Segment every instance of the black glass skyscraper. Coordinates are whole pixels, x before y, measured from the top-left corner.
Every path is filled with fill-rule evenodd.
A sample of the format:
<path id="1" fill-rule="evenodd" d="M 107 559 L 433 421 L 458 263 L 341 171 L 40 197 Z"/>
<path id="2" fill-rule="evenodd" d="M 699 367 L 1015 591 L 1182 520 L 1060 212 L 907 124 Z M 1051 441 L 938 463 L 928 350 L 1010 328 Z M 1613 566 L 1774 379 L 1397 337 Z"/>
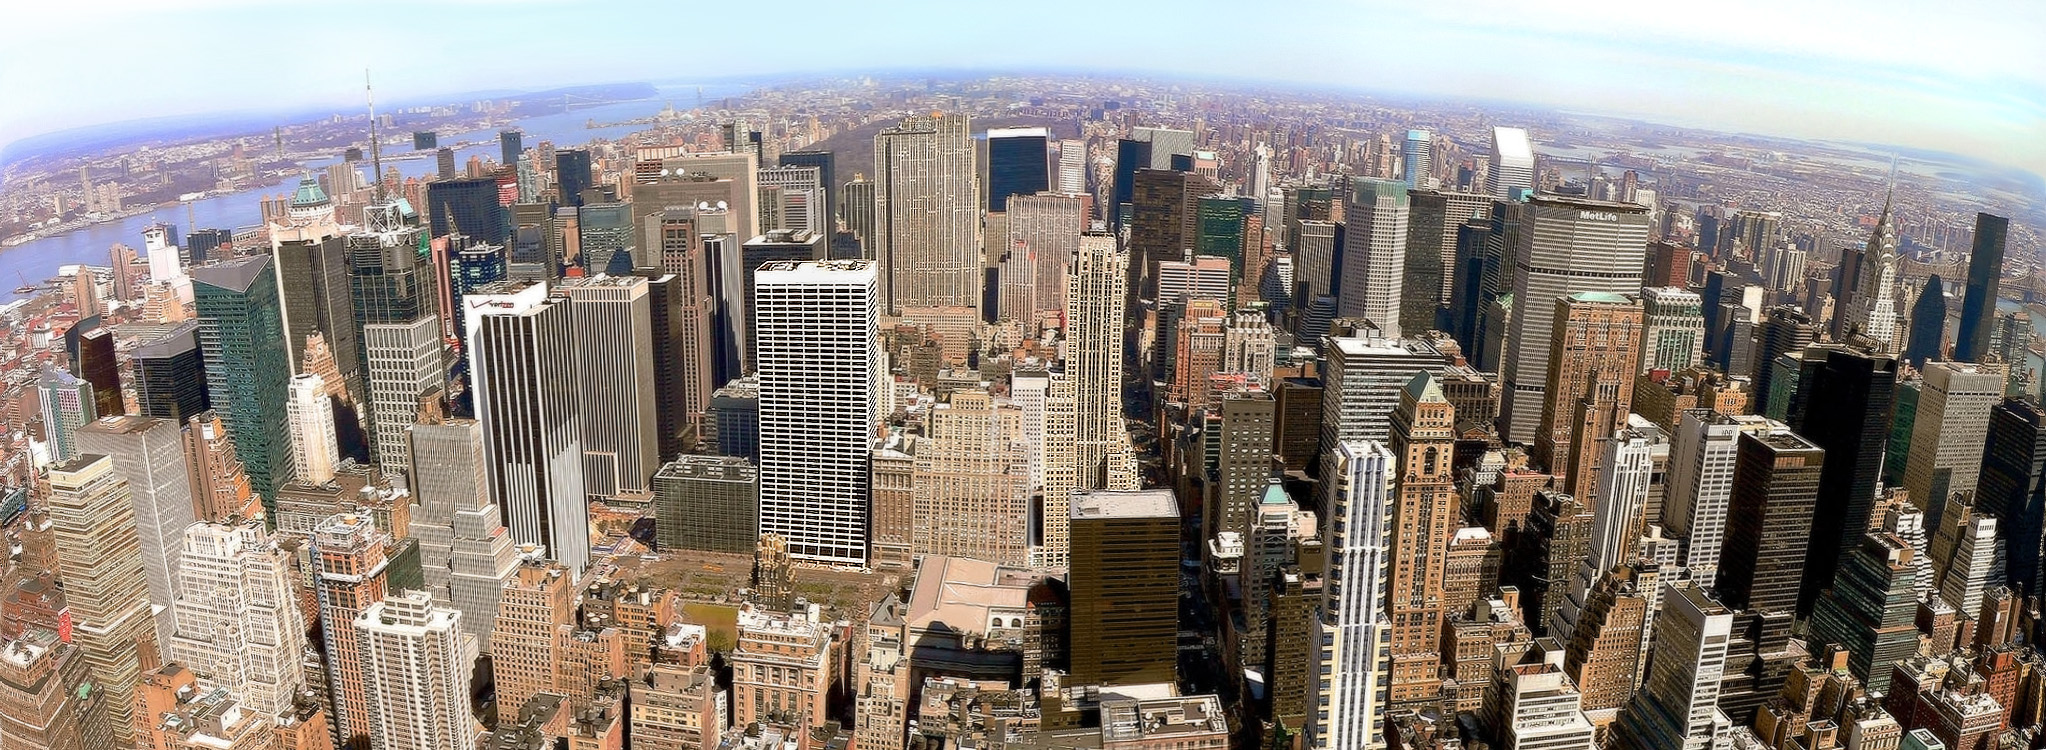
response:
<path id="1" fill-rule="evenodd" d="M 1908 339 L 1902 358 L 1914 367 L 1922 367 L 1927 360 L 1940 358 L 1948 308 L 1942 278 L 1936 274 L 1930 276 L 1923 290 L 1912 307 Z"/>
<path id="2" fill-rule="evenodd" d="M 122 399 L 120 375 L 113 332 L 110 327 L 98 325 L 80 335 L 76 357 L 73 361 L 74 374 L 93 385 L 97 414 L 103 417 L 124 414 L 126 410 Z"/>
<path id="3" fill-rule="evenodd" d="M 2029 596 L 2041 593 L 2041 577 L 2046 575 L 2046 514 L 2046 412 L 2033 402 L 2008 398 L 1992 410 L 1975 499 L 1975 511 L 1998 518 L 1998 534 L 2004 546 L 2006 584 L 2021 595 Z"/>
<path id="4" fill-rule="evenodd" d="M 1112 183 L 1112 205 L 1108 213 L 1111 223 L 1120 226 L 1123 218 L 1123 207 L 1132 203 L 1135 191 L 1135 174 L 1138 170 L 1149 168 L 1152 159 L 1151 142 L 1128 139 L 1120 139 L 1117 144 L 1117 152 Z"/>
<path id="5" fill-rule="evenodd" d="M 840 184 L 835 177 L 835 161 L 833 153 L 829 151 L 800 151 L 782 153 L 778 158 L 779 167 L 815 167 L 819 169 L 820 184 L 824 187 L 825 203 L 822 214 L 827 222 L 825 229 L 830 230 L 834 225 L 830 223 L 836 218 L 839 199 L 837 192 Z"/>
<path id="6" fill-rule="evenodd" d="M 500 203 L 497 181 L 493 176 L 435 181 L 427 183 L 427 196 L 429 224 L 433 236 L 438 237 L 459 233 L 479 241 L 497 245 L 507 245 L 509 236 L 509 215 Z"/>
<path id="7" fill-rule="evenodd" d="M 1823 355 L 1808 355 L 1788 420 L 1792 429 L 1826 451 L 1812 529 L 1825 532 L 1810 534 L 1808 568 L 1798 600 L 1798 616 L 1806 616 L 1821 591 L 1833 581 L 1842 552 L 1858 545 L 1870 522 L 1889 435 L 1898 364 L 1892 357 L 1845 345 L 1826 346 Z"/>
<path id="8" fill-rule="evenodd" d="M 556 178 L 560 205 L 583 206 L 582 192 L 593 184 L 590 155 L 587 150 L 571 150 L 556 151 Z"/>
<path id="9" fill-rule="evenodd" d="M 1004 213 L 1009 196 L 1035 194 L 1049 189 L 1049 153 L 1047 132 L 1042 128 L 1018 128 L 1014 129 L 994 129 L 987 132 L 988 170 L 987 211 Z"/>
<path id="10" fill-rule="evenodd" d="M 522 138 L 522 132 L 514 130 L 507 130 L 499 132 L 501 158 L 500 162 L 505 165 L 516 166 L 520 155 L 523 151 Z"/>
<path id="11" fill-rule="evenodd" d="M 1984 213 L 1978 213 L 1954 355 L 1954 361 L 1978 363 L 1989 353 L 1992 328 L 1994 322 L 2009 222 L 2007 218 Z"/>
<path id="12" fill-rule="evenodd" d="M 1772 401 L 1771 393 L 1774 365 L 1778 357 L 1788 353 L 1800 351 L 1813 342 L 1816 336 L 1816 329 L 1810 317 L 1800 308 L 1789 305 L 1780 305 L 1769 309 L 1768 316 L 1760 326 L 1752 376 L 1754 412 L 1758 414 L 1769 414 L 1771 407 L 1779 406 Z M 1788 400 L 1788 393 L 1780 397 Z"/>
<path id="13" fill-rule="evenodd" d="M 132 350 L 134 373 L 133 380 L 139 414 L 183 423 L 192 416 L 210 408 L 203 362 L 197 339 L 198 321 L 184 321 L 159 337 Z"/>
<path id="14" fill-rule="evenodd" d="M 339 236 L 315 240 L 282 242 L 274 251 L 289 347 L 294 361 L 303 366 L 307 337 L 314 332 L 320 332 L 330 347 L 337 367 L 352 393 L 360 393 L 360 329 L 355 319 L 350 288 L 347 239 Z"/>

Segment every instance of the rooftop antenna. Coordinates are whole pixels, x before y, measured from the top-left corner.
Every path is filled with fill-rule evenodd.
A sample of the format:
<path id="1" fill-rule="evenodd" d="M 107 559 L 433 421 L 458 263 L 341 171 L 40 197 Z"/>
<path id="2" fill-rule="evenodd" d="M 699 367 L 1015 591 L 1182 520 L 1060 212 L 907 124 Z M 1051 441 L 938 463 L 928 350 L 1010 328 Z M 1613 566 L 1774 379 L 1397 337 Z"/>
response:
<path id="1" fill-rule="evenodd" d="M 380 145 L 377 129 L 377 119 L 374 106 L 373 87 L 370 80 L 370 71 L 365 68 L 365 89 L 368 102 L 371 153 L 373 169 L 374 194 L 376 202 L 383 203 L 384 195 L 383 173 L 381 168 Z"/>

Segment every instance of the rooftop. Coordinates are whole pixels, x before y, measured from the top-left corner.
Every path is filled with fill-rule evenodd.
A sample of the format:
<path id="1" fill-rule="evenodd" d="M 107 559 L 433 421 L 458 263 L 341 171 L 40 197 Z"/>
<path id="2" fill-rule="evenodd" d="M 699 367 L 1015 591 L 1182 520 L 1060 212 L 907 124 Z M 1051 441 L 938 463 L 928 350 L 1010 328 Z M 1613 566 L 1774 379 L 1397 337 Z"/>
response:
<path id="1" fill-rule="evenodd" d="M 1074 519 L 1091 518 L 1179 518 L 1179 512 L 1174 494 L 1169 488 L 1131 491 L 1111 491 L 1101 490 L 1076 493 L 1071 500 L 1070 517 Z"/>

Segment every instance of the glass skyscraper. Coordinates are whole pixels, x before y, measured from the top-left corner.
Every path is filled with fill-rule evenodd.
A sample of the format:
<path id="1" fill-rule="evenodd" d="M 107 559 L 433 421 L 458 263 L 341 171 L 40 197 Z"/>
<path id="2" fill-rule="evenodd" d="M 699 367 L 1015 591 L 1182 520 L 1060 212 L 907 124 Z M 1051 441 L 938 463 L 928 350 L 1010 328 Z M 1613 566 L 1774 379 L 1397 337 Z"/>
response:
<path id="1" fill-rule="evenodd" d="M 253 488 L 262 496 L 266 514 L 274 519 L 276 489 L 294 476 L 285 406 L 291 370 L 278 292 L 269 255 L 256 255 L 192 269 L 199 340 L 211 403 L 234 436 L 237 453 Z"/>
<path id="2" fill-rule="evenodd" d="M 988 173 L 987 210 L 991 212 L 1006 212 L 1008 197 L 1012 195 L 1029 195 L 1048 190 L 1050 186 L 1049 171 L 1048 131 L 1043 128 L 1009 128 L 987 130 Z"/>

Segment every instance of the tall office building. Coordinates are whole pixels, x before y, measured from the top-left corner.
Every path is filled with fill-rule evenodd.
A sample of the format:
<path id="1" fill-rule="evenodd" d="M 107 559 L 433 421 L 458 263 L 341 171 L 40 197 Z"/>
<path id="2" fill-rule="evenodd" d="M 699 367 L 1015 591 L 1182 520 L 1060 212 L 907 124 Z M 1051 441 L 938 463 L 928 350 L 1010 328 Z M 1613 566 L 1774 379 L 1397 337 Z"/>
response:
<path id="1" fill-rule="evenodd" d="M 325 381 L 319 375 L 307 373 L 291 378 L 289 397 L 286 404 L 293 460 L 299 470 L 293 481 L 319 486 L 332 480 L 340 460 L 332 408 Z"/>
<path id="2" fill-rule="evenodd" d="M 584 472 L 583 398 L 578 389 L 578 369 L 573 316 L 567 299 L 548 296 L 544 284 L 528 283 L 522 287 L 509 282 L 486 287 L 463 298 L 470 343 L 469 355 L 477 418 L 485 432 L 491 496 L 497 500 L 511 535 L 517 542 L 544 545 L 548 556 L 579 572 L 589 564 L 589 523 Z"/>
<path id="3" fill-rule="evenodd" d="M 178 570 L 177 632 L 166 643 L 166 659 L 207 675 L 210 681 L 230 691 L 242 708 L 270 717 L 292 713 L 298 693 L 307 686 L 303 666 L 307 644 L 305 623 L 297 594 L 299 584 L 292 552 L 278 545 L 260 519 L 192 524 L 182 535 L 181 566 Z"/>
<path id="4" fill-rule="evenodd" d="M 1548 348 L 1548 374 L 1540 426 L 1534 441 L 1533 456 L 1552 474 L 1564 477 L 1563 491 L 1585 498 L 1596 496 L 1597 459 L 1605 441 L 1627 424 L 1640 358 L 1643 316 L 1639 302 L 1619 294 L 1580 291 L 1552 302 L 1553 333 Z"/>
<path id="5" fill-rule="evenodd" d="M 1502 438 L 1510 442 L 1534 444 L 1543 424 L 1542 415 L 1547 398 L 1545 378 L 1550 369 L 1557 298 L 1582 292 L 1639 293 L 1648 231 L 1648 219 L 1645 207 L 1551 196 L 1534 197 L 1521 208 L 1516 241 L 1510 251 L 1514 267 L 1512 289 L 1514 308 L 1504 342 L 1502 418 Z"/>
<path id="6" fill-rule="evenodd" d="M 1564 670 L 1565 651 L 1560 643 L 1548 637 L 1497 650 L 1493 684 L 1482 711 L 1498 741 L 1494 746 L 1514 750 L 1591 750 L 1596 729 L 1581 710 L 1581 695 Z"/>
<path id="7" fill-rule="evenodd" d="M 1028 564 L 1031 493 L 1027 447 L 1022 440 L 1023 410 L 1011 404 L 1000 403 L 983 390 L 959 390 L 927 412 L 925 432 L 915 451 L 913 554 L 968 558 L 1021 567 Z"/>
<path id="8" fill-rule="evenodd" d="M 1375 323 L 1388 335 L 1396 337 L 1401 333 L 1401 303 L 1405 278 L 1409 200 L 1405 186 L 1394 182 L 1374 180 L 1352 180 L 1346 204 L 1337 312 L 1340 317 L 1362 317 Z M 1425 296 L 1429 289 L 1423 288 L 1416 292 Z"/>
<path id="9" fill-rule="evenodd" d="M 1129 233 L 1126 243 L 1133 285 L 1127 292 L 1136 299 L 1156 299 L 1158 263 L 1184 259 L 1187 250 L 1198 245 L 1199 198 L 1216 193 L 1220 187 L 1205 177 L 1190 172 L 1160 168 L 1138 170 L 1133 177 L 1133 193 L 1130 204 Z"/>
<path id="10" fill-rule="evenodd" d="M 523 706 L 534 694 L 557 691 L 557 676 L 566 658 L 566 634 L 574 627 L 573 572 L 558 565 L 530 559 L 520 564 L 501 590 L 497 616 L 489 638 L 497 703 Z"/>
<path id="11" fill-rule="evenodd" d="M 1437 311 L 1451 302 L 1454 296 L 1453 281 L 1456 275 L 1458 229 L 1472 220 L 1490 217 L 1491 199 L 1485 195 L 1429 189 L 1416 189 L 1409 192 L 1409 214 L 1402 301 L 1402 330 L 1417 334 L 1437 326 Z M 1425 293 L 1428 288 L 1438 289 L 1434 294 Z"/>
<path id="12" fill-rule="evenodd" d="M 507 245 L 511 239 L 511 225 L 509 213 L 499 199 L 499 189 L 495 176 L 434 180 L 426 184 L 426 214 L 432 236 L 437 238 L 461 233 L 481 243 L 500 246 Z"/>
<path id="13" fill-rule="evenodd" d="M 726 370 L 737 371 L 740 367 L 736 340 L 718 344 L 708 361 L 689 359 L 682 334 L 686 325 L 685 310 L 692 314 L 702 305 L 686 307 L 683 303 L 683 281 L 679 276 L 649 269 L 639 269 L 634 273 L 647 280 L 651 334 L 651 353 L 654 369 L 656 447 L 658 456 L 669 457 L 683 453 L 701 430 L 704 417 L 698 415 L 692 424 L 687 395 L 684 390 L 685 372 L 692 375 L 708 370 L 713 383 L 719 373 Z M 708 404 L 697 407 L 707 413 Z"/>
<path id="14" fill-rule="evenodd" d="M 759 473 L 748 457 L 684 455 L 669 461 L 654 478 L 655 537 L 660 549 L 707 551 L 741 555 L 753 553 L 758 540 Z"/>
<path id="15" fill-rule="evenodd" d="M 359 615 L 384 598 L 388 587 L 387 535 L 368 517 L 342 513 L 320 521 L 311 537 L 325 673 L 331 709 L 329 718 L 336 746 L 359 750 L 373 746 L 374 717 L 364 671 L 362 634 L 358 626 Z"/>
<path id="16" fill-rule="evenodd" d="M 74 373 L 92 385 L 96 410 L 99 415 L 114 415 L 126 413 L 122 392 L 122 385 L 113 329 L 105 324 L 81 333 L 71 366 Z"/>
<path id="17" fill-rule="evenodd" d="M 564 149 L 554 152 L 557 193 L 557 201 L 559 205 L 580 207 L 585 205 L 584 192 L 595 184 L 590 152 L 583 149 Z"/>
<path id="18" fill-rule="evenodd" d="M 52 365 L 46 363 L 42 366 L 38 386 L 38 394 L 45 438 L 52 462 L 64 462 L 78 455 L 77 431 L 99 418 L 93 386 L 88 382 Z"/>
<path id="19" fill-rule="evenodd" d="M 756 173 L 760 192 L 758 225 L 764 231 L 781 230 L 800 231 L 828 235 L 833 231 L 833 225 L 825 213 L 825 189 L 821 171 L 818 167 L 784 165 L 777 167 L 763 167 Z"/>
<path id="20" fill-rule="evenodd" d="M 1915 620 L 1918 602 L 1916 597 L 1917 571 L 1913 563 L 1919 552 L 1894 533 L 1869 531 L 1860 545 L 1839 565 L 1836 579 L 1816 603 L 1809 622 L 1812 642 L 1836 644 L 1847 649 L 1849 670 L 1871 691 L 1888 692 L 1893 665 L 1915 654 L 1919 643 Z"/>
<path id="21" fill-rule="evenodd" d="M 136 395 L 137 411 L 140 415 L 170 420 L 179 423 L 209 408 L 203 360 L 197 336 L 199 323 L 189 320 L 177 324 L 165 333 L 131 350 L 133 373 L 132 381 Z"/>
<path id="22" fill-rule="evenodd" d="M 1077 195 L 1036 194 L 1011 196 L 1008 200 L 1008 234 L 1005 257 L 999 258 L 1001 288 L 999 318 L 1030 322 L 1039 313 L 1063 310 L 1067 266 L 1078 251 L 1081 236 L 1085 227 L 1084 201 Z"/>
<path id="23" fill-rule="evenodd" d="M 1219 445 L 1213 459 L 1214 478 L 1210 493 L 1203 504 L 1206 514 L 1202 528 L 1209 538 L 1221 533 L 1233 532 L 1248 541 L 1256 525 L 1261 503 L 1271 486 L 1273 445 L 1276 403 L 1269 393 L 1254 388 L 1223 395 L 1219 403 L 1212 405 L 1210 414 L 1220 414 Z"/>
<path id="24" fill-rule="evenodd" d="M 1081 138 L 1057 141 L 1054 169 L 1052 179 L 1054 191 L 1067 194 L 1083 194 L 1090 193 L 1087 186 L 1091 163 L 1088 158 L 1087 142 Z"/>
<path id="25" fill-rule="evenodd" d="M 78 645 L 98 690 L 104 691 L 104 718 L 114 747 L 129 747 L 136 728 L 134 690 L 145 672 L 157 666 L 160 653 L 129 488 L 106 455 L 86 454 L 56 465 L 47 473 L 50 494 L 46 500 L 57 558 L 65 581 L 65 600 L 71 622 L 70 641 Z"/>
<path id="26" fill-rule="evenodd" d="M 882 286 L 885 312 L 895 315 L 905 308 L 946 306 L 980 308 L 983 283 L 977 170 L 969 116 L 935 113 L 929 116 L 913 116 L 875 135 L 875 208 L 877 257 L 887 276 Z"/>
<path id="27" fill-rule="evenodd" d="M 456 419 L 437 423 L 413 425 L 407 432 L 412 492 L 417 501 L 409 516 L 408 536 L 417 542 L 421 581 L 436 599 L 462 612 L 462 628 L 478 640 L 479 648 L 488 651 L 488 639 L 497 611 L 501 591 L 518 564 L 516 544 L 505 530 L 499 507 L 490 499 L 483 430 L 476 420 Z"/>
<path id="28" fill-rule="evenodd" d="M 1968 274 L 1953 359 L 1962 362 L 1982 362 L 1991 350 L 1991 336 L 2002 275 L 2009 219 L 1985 213 L 1977 213 L 1973 245 L 1969 261 Z"/>
<path id="29" fill-rule="evenodd" d="M 840 188 L 833 151 L 795 151 L 781 153 L 776 160 L 781 167 L 811 167 L 818 170 L 818 184 L 823 201 L 819 214 L 823 223 L 812 230 L 821 233 L 833 232 L 840 216 L 841 200 L 835 194 Z"/>
<path id="30" fill-rule="evenodd" d="M 1321 422 L 1321 451 L 1325 454 L 1341 443 L 1366 440 L 1382 442 L 1390 438 L 1390 418 L 1400 400 L 1402 390 L 1419 372 L 1439 376 L 1446 365 L 1442 354 L 1425 340 L 1413 338 L 1402 339 L 1337 337 L 1330 340 L 1323 372 L 1323 404 Z"/>
<path id="31" fill-rule="evenodd" d="M 700 232 L 705 213 L 672 208 L 647 217 L 645 246 L 653 252 L 653 263 L 671 280 L 662 284 L 657 277 L 648 284 L 650 322 L 654 323 L 654 376 L 661 395 L 656 408 L 656 427 L 664 418 L 670 425 L 659 433 L 665 442 L 678 432 L 685 436 L 699 427 L 714 382 L 714 362 L 722 357 L 728 370 L 736 363 L 730 361 L 740 348 L 751 325 L 750 291 L 744 296 L 727 289 L 722 293 L 714 280 L 729 284 L 732 268 L 720 261 L 736 259 L 746 266 L 744 275 L 758 267 L 750 240 L 743 249 L 731 246 L 732 237 L 713 238 Z M 729 299 L 743 296 L 750 303 L 744 310 L 730 310 Z M 714 319 L 723 316 L 727 325 L 714 328 Z M 665 360 L 661 336 L 667 337 Z"/>
<path id="32" fill-rule="evenodd" d="M 1069 275 L 1065 300 L 1067 329 L 1062 355 L 1063 368 L 1053 375 L 1047 396 L 1043 496 L 1042 565 L 1063 566 L 1069 550 L 1068 502 L 1075 492 L 1114 486 L 1109 481 L 1134 460 L 1123 416 L 1124 349 L 1123 345 L 1128 255 L 1117 250 L 1114 238 L 1102 235 L 1083 235 Z"/>
<path id="33" fill-rule="evenodd" d="M 1871 237 L 1860 251 L 1845 249 L 1839 272 L 1842 279 L 1835 293 L 1835 316 L 1832 333 L 1835 340 L 1843 340 L 1849 335 L 1858 333 L 1876 342 L 1880 352 L 1895 353 L 1903 343 L 1898 338 L 1898 317 L 1902 310 L 1896 301 L 1900 258 L 1897 252 L 1897 230 L 1892 221 L 1891 204 L 1887 198 Z"/>
<path id="34" fill-rule="evenodd" d="M 877 330 L 879 311 L 879 268 L 871 261 L 772 262 L 756 272 L 756 328 L 760 393 L 760 532 L 782 534 L 794 558 L 836 564 L 865 565 L 869 529 L 870 439 L 877 417 L 874 390 L 880 380 Z"/>
<path id="35" fill-rule="evenodd" d="M 347 237 L 349 278 L 355 320 L 361 327 L 361 357 L 373 458 L 386 474 L 403 471 L 409 464 L 404 430 L 412 424 L 422 397 L 445 387 L 447 365 L 441 336 L 442 326 L 433 291 L 435 277 L 427 234 L 418 227 L 403 227 L 400 221 L 390 220 L 386 231 L 363 231 Z M 374 205 L 364 211 L 393 210 Z"/>
<path id="36" fill-rule="evenodd" d="M 1298 306 L 1319 297 L 1331 296 L 1335 293 L 1336 227 L 1332 222 L 1316 220 L 1298 221 L 1298 244 L 1294 245 L 1296 289 L 1291 290 Z"/>
<path id="37" fill-rule="evenodd" d="M 1944 358 L 1945 327 L 1948 316 L 1948 305 L 1944 283 L 1939 275 L 1933 274 L 1928 279 L 1911 311 L 1908 339 L 1903 349 L 1901 358 L 1916 368 L 1922 368 L 1927 361 Z"/>
<path id="38" fill-rule="evenodd" d="M 185 528 L 197 521 L 179 424 L 141 416 L 107 417 L 84 427 L 77 435 L 80 452 L 112 458 L 114 473 L 127 483 L 150 602 L 156 619 L 158 642 L 164 642 L 177 626 L 175 605 Z"/>
<path id="39" fill-rule="evenodd" d="M 1403 179 L 1408 189 L 1425 189 L 1433 187 L 1432 133 L 1426 130 L 1407 130 L 1401 149 Z"/>
<path id="40" fill-rule="evenodd" d="M 1051 189 L 1049 131 L 1041 127 L 991 129 L 986 132 L 988 163 L 986 211 L 1006 212 L 1009 196 L 1034 194 Z"/>
<path id="41" fill-rule="evenodd" d="M 1393 502 L 1391 575 L 1388 584 L 1388 608 L 1392 625 L 1390 700 L 1395 704 L 1409 705 L 1439 700 L 1442 682 L 1440 674 L 1444 568 L 1450 538 L 1455 534 L 1458 501 L 1451 466 L 1456 436 L 1454 412 L 1435 377 L 1425 372 L 1413 377 L 1402 390 L 1391 420 L 1390 449 L 1398 459 Z"/>
<path id="42" fill-rule="evenodd" d="M 1666 472 L 1665 491 L 1659 520 L 1665 531 L 1679 542 L 1679 563 L 1688 569 L 1694 579 L 1709 587 L 1716 577 L 1724 541 L 1740 434 L 1751 432 L 1765 434 L 1787 429 L 1783 425 L 1757 417 L 1733 417 L 1709 409 L 1685 410 L 1675 430 Z"/>
<path id="43" fill-rule="evenodd" d="M 1761 323 L 1755 346 L 1754 369 L 1751 380 L 1755 397 L 1755 412 L 1760 414 L 1787 413 L 1787 405 L 1776 403 L 1790 396 L 1795 385 L 1774 386 L 1774 365 L 1780 357 L 1801 352 L 1816 339 L 1817 329 L 1812 320 L 1801 308 L 1789 305 L 1779 305 L 1768 310 L 1765 320 Z M 1783 390 L 1782 394 L 1775 394 L 1771 389 Z"/>
<path id="44" fill-rule="evenodd" d="M 270 256 L 255 255 L 192 269 L 200 342 L 210 402 L 233 435 L 238 456 L 254 490 L 262 496 L 266 514 L 274 516 L 275 489 L 296 476 L 290 448 L 286 403 L 292 368 Z"/>
<path id="45" fill-rule="evenodd" d="M 1531 194 L 1534 188 L 1535 170 L 1535 155 L 1529 135 L 1525 129 L 1494 126 L 1491 142 L 1487 179 L 1487 192 L 1496 200 L 1510 200 L 1518 198 L 1514 193 Z"/>
<path id="46" fill-rule="evenodd" d="M 1861 534 L 1870 527 L 1889 435 L 1890 416 L 1897 387 L 1897 361 L 1890 356 L 1851 346 L 1828 346 L 1808 351 L 1788 422 L 1791 428 L 1827 452 L 1813 528 L 1839 532 L 1814 534 L 1806 559 L 1811 570 L 1799 599 L 1801 611 L 1807 611 L 1822 589 L 1832 581 L 1844 551 L 1858 545 Z"/>
<path id="47" fill-rule="evenodd" d="M 1390 547 L 1395 515 L 1393 485 L 1397 470 L 1396 456 L 1380 442 L 1356 441 L 1337 444 L 1329 456 L 1333 480 L 1326 484 L 1331 520 L 1329 542 L 1330 562 L 1318 623 L 1319 666 L 1315 704 L 1328 703 L 1327 710 L 1318 710 L 1307 730 L 1313 748 L 1382 748 L 1391 678 L 1391 617 L 1385 606 L 1392 564 Z"/>
<path id="48" fill-rule="evenodd" d="M 211 410 L 194 416 L 186 422 L 183 431 L 183 442 L 189 482 L 198 520 L 218 521 L 236 516 L 250 517 L 261 508 L 236 452 L 232 436 L 227 430 L 223 421 Z"/>
<path id="49" fill-rule="evenodd" d="M 1673 372 L 1686 369 L 1702 362 L 1704 330 L 1705 326 L 1700 295 L 1678 287 L 1645 287 L 1641 292 L 1644 321 L 1642 341 L 1642 371 L 1664 369 Z"/>
<path id="50" fill-rule="evenodd" d="M 860 241 L 863 260 L 878 260 L 879 243 L 880 239 L 878 233 L 879 219 L 876 213 L 876 183 L 865 179 L 864 175 L 856 174 L 854 179 L 841 185 L 842 212 L 846 228 Z"/>
<path id="51" fill-rule="evenodd" d="M 499 132 L 498 137 L 500 148 L 500 163 L 506 165 L 515 165 L 519 163 L 523 148 L 522 132 L 517 130 L 504 130 Z"/>
<path id="52" fill-rule="evenodd" d="M 1750 434 L 1740 436 L 1726 534 L 1715 591 L 1729 607 L 1744 610 L 1770 623 L 1756 640 L 1764 652 L 1788 634 L 1791 613 L 1797 608 L 1802 578 L 1814 569 L 1806 566 L 1808 545 L 1814 528 L 1814 510 L 1826 451 L 1794 433 Z"/>
<path id="53" fill-rule="evenodd" d="M 470 747 L 476 743 L 479 725 L 470 717 L 470 674 L 477 655 L 476 641 L 460 629 L 461 611 L 437 605 L 429 592 L 402 591 L 373 604 L 358 616 L 355 627 L 361 634 L 363 671 L 375 729 L 374 746 L 383 750 L 428 750 Z"/>
<path id="54" fill-rule="evenodd" d="M 1180 523 L 1179 506 L 1170 490 L 1093 491 L 1076 494 L 1071 501 L 1072 559 L 1070 578 L 1070 685 L 1125 685 L 1174 682 L 1177 678 L 1178 598 Z"/>
<path id="55" fill-rule="evenodd" d="M 1903 484 L 1913 502 L 1925 513 L 1928 528 L 1938 529 L 1948 498 L 1955 493 L 1973 493 L 1976 489 L 1992 410 L 2002 401 L 2005 381 L 2004 365 L 1935 361 L 1926 365 L 1916 408 Z"/>
<path id="56" fill-rule="evenodd" d="M 1640 689 L 1622 711 L 1612 731 L 1616 747 L 1625 750 L 1707 750 L 1719 745 L 1733 722 L 1716 706 L 1726 666 L 1728 645 L 1733 637 L 1734 613 L 1711 598 L 1701 587 L 1687 582 L 1671 582 L 1660 597 L 1664 605 L 1654 620 L 1653 654 Z"/>
<path id="57" fill-rule="evenodd" d="M 650 480 L 661 464 L 657 441 L 656 400 L 648 280 L 635 276 L 599 276 L 568 280 L 554 289 L 567 298 L 577 359 L 582 417 L 582 454 L 585 493 L 593 497 L 650 497 Z"/>
<path id="58" fill-rule="evenodd" d="M 350 260 L 345 237 L 332 236 L 315 240 L 279 242 L 274 252 L 272 265 L 280 292 L 282 318 L 296 373 L 308 371 L 308 337 L 315 333 L 321 334 L 330 345 L 335 365 L 349 394 L 360 393 L 360 328 L 354 316 L 348 264 Z"/>
<path id="59" fill-rule="evenodd" d="M 2006 576 L 2003 583 L 2022 596 L 2040 594 L 2040 582 L 2046 579 L 2046 411 L 2034 402 L 2021 399 L 2006 399 L 1992 410 L 1975 495 L 1974 511 L 1997 519 L 2003 543 Z"/>

